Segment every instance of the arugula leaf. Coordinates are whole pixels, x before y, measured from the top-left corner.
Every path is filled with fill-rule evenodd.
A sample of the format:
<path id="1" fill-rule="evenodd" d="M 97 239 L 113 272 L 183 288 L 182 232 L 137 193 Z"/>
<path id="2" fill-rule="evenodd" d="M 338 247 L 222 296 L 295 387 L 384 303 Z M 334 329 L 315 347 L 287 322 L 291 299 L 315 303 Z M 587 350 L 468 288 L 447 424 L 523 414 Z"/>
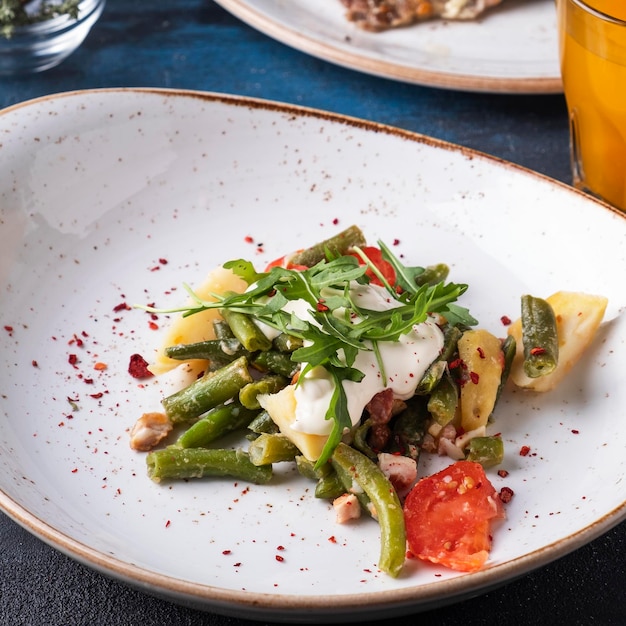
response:
<path id="1" fill-rule="evenodd" d="M 242 259 L 238 259 L 229 261 L 223 264 L 223 267 L 227 269 L 231 269 L 234 273 L 245 281 L 249 285 L 257 282 L 262 275 L 257 272 L 253 264 L 249 261 Z"/>
<path id="2" fill-rule="evenodd" d="M 470 314 L 468 309 L 454 303 L 448 303 L 445 307 L 445 311 L 442 311 L 442 313 L 449 323 L 450 325 L 454 326 L 458 325 L 465 326 L 473 326 L 479 323 L 477 319 L 476 319 Z"/>
<path id="3" fill-rule="evenodd" d="M 417 289 L 417 283 L 416 278 L 425 271 L 425 268 L 420 266 L 410 267 L 404 265 L 399 260 L 383 242 L 379 240 L 377 243 L 381 250 L 384 259 L 392 265 L 396 275 L 396 284 L 405 291 L 411 294 L 415 293 Z"/>
<path id="4" fill-rule="evenodd" d="M 344 380 L 349 380 L 355 382 L 360 382 L 364 375 L 359 371 L 352 368 L 340 368 L 333 366 L 327 366 L 327 370 L 333 379 L 334 386 L 329 407 L 325 415 L 326 420 L 333 420 L 333 427 L 329 436 L 315 465 L 315 469 L 323 466 L 330 458 L 333 452 L 341 440 L 345 431 L 352 429 L 352 421 L 348 409 L 347 397 L 343 383 Z"/>

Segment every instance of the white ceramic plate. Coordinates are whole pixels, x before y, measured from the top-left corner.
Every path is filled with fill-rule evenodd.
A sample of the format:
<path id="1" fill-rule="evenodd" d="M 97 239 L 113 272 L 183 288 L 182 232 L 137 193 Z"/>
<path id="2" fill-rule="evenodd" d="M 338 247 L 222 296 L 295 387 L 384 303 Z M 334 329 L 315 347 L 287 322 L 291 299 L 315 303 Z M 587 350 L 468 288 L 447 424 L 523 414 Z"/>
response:
<path id="1" fill-rule="evenodd" d="M 507 0 L 475 21 L 433 21 L 380 33 L 368 33 L 347 22 L 340 0 L 218 0 L 220 5 L 256 29 L 294 48 L 339 65 L 374 75 L 430 86 L 480 92 L 525 93 L 554 93 L 562 91 L 558 58 L 556 18 L 553 0 Z"/>
<path id="2" fill-rule="evenodd" d="M 1 352 L 0 505 L 4 511 L 42 539 L 88 565 L 148 591 L 214 611 L 264 619 L 318 622 L 374 618 L 424 609 L 483 591 L 561 556 L 606 531 L 625 516 L 626 431 L 615 422 L 626 402 L 623 382 L 626 296 L 620 279 L 626 274 L 625 217 L 565 186 L 505 163 L 415 134 L 329 114 L 243 98 L 188 92 L 110 90 L 57 95 L 14 106 L 1 113 L 0 186 L 0 348 Z M 396 251 L 413 264 L 449 262 L 453 280 L 471 285 L 464 301 L 485 326 L 502 337 L 501 315 L 516 317 L 522 292 L 545 296 L 561 288 L 604 294 L 611 299 L 605 322 L 587 356 L 559 391 L 543 396 L 508 391 L 498 408 L 495 428 L 504 435 L 508 478 L 489 472 L 496 487 L 508 486 L 515 491 L 506 520 L 494 530 L 494 548 L 487 568 L 469 576 L 411 562 L 396 581 L 377 571 L 378 526 L 369 520 L 339 527 L 328 505 L 312 496 L 311 485 L 287 470 L 271 486 L 253 487 L 227 479 L 156 485 L 147 478 L 144 455 L 130 450 L 127 430 L 143 411 L 156 409 L 167 386 L 160 379 L 139 383 L 126 372 L 133 352 L 149 357 L 160 340 L 166 320 L 155 330 L 147 313 L 119 305 L 141 303 L 174 306 L 183 302 L 182 283 L 198 284 L 209 269 L 230 258 L 247 257 L 260 264 L 285 252 L 319 240 L 355 222 L 373 239 L 399 240 Z M 425 474 L 445 462 L 430 457 L 420 468 Z M 528 457 L 517 454 L 523 445 L 532 449 Z"/>

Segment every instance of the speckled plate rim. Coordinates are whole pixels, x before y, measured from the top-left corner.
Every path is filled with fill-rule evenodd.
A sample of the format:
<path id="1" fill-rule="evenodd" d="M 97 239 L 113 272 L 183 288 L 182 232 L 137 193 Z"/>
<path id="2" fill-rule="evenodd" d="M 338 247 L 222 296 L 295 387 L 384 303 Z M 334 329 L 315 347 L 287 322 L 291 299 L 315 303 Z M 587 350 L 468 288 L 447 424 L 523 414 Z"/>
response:
<path id="1" fill-rule="evenodd" d="M 0 488 L 0 510 L 33 535 L 76 561 L 149 594 L 195 608 L 248 619 L 271 619 L 282 622 L 318 623 L 321 618 L 330 623 L 361 621 L 366 613 L 368 619 L 379 619 L 430 609 L 485 593 L 560 558 L 595 539 L 626 519 L 626 500 L 581 530 L 523 556 L 472 574 L 428 584 L 386 591 L 339 595 L 329 597 L 255 593 L 222 588 L 185 581 L 138 567 L 107 555 L 57 530 L 44 519 L 39 518 L 17 503 Z M 595 205 L 599 211 L 607 211 L 626 219 L 623 213 L 564 184 L 522 167 L 483 153 L 398 128 L 324 111 L 266 100 L 216 93 L 169 89 L 131 88 L 114 88 L 60 93 L 23 102 L 0 111 L 0 118 L 21 107 L 35 106 L 49 99 L 70 98 L 87 93 L 139 93 L 202 99 L 237 107 L 245 107 L 302 117 L 312 117 L 340 125 L 352 125 L 367 131 L 389 134 L 446 151 L 459 152 L 474 159 L 481 159 L 493 166 L 555 185 L 563 191 Z"/>
<path id="2" fill-rule="evenodd" d="M 549 76 L 484 76 L 479 74 L 437 71 L 430 68 L 424 63 L 403 63 L 383 55 L 372 55 L 356 46 L 337 44 L 324 40 L 301 24 L 291 23 L 287 17 L 284 22 L 277 21 L 270 13 L 264 13 L 258 10 L 247 0 L 216 0 L 217 3 L 247 24 L 274 39 L 303 52 L 346 68 L 385 78 L 426 86 L 465 91 L 510 94 L 548 94 L 563 93 L 562 82 L 558 70 Z M 346 21 L 346 37 L 349 32 L 349 25 Z M 449 27 L 454 27 L 454 23 L 449 23 Z"/>

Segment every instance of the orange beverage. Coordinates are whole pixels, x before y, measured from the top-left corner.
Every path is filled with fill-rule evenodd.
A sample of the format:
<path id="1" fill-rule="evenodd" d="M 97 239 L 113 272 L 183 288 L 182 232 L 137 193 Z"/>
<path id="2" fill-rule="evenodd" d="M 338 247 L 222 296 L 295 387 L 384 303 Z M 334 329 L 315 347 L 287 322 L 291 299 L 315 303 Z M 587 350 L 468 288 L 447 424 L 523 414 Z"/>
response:
<path id="1" fill-rule="evenodd" d="M 626 0 L 557 0 L 561 69 L 570 122 L 572 168 L 574 185 L 591 193 L 621 209 L 626 211 Z"/>

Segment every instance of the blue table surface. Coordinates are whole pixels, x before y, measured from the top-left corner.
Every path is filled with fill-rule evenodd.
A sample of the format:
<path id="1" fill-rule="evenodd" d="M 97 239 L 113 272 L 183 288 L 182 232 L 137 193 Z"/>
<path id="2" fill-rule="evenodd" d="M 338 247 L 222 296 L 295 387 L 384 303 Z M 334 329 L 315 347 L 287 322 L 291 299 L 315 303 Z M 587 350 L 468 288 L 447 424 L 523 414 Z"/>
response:
<path id="1" fill-rule="evenodd" d="M 518 164 L 569 184 L 570 180 L 566 107 L 563 95 L 512 95 L 469 93 L 405 84 L 345 69 L 290 48 L 249 27 L 209 0 L 109 0 L 102 16 L 80 49 L 60 66 L 39 75 L 0 78 L 0 108 L 43 95 L 79 89 L 114 87 L 157 87 L 202 90 L 251 96 L 318 108 L 408 129 L 475 149 Z M 200 625 L 240 625 L 253 623 L 239 618 L 201 612 L 158 599 L 102 575 L 70 559 L 28 533 L 5 515 L 0 513 L 0 623 L 10 625 Z M 431 624 L 505 624 L 509 623 L 626 624 L 626 527 L 623 523 L 588 545 L 532 573 L 481 596 L 418 615 L 408 616 L 401 621 Z M 384 625 L 398 622 L 390 619 L 366 623 Z"/>

